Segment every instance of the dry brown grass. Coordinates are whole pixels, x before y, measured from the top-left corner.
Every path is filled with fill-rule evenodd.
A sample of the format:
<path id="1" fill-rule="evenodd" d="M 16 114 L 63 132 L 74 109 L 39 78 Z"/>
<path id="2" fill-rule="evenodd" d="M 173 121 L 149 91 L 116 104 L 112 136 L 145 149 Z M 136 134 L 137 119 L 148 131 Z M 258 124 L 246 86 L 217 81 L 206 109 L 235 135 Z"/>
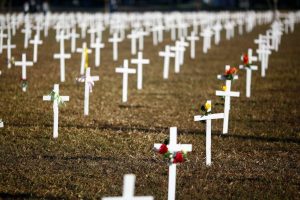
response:
<path id="1" fill-rule="evenodd" d="M 151 150 L 154 142 L 161 142 L 169 135 L 169 126 L 178 126 L 179 142 L 193 144 L 193 152 L 189 154 L 190 161 L 178 167 L 176 199 L 297 199 L 300 195 L 299 161 L 300 127 L 299 102 L 300 26 L 296 26 L 296 33 L 283 36 L 279 52 L 272 54 L 266 78 L 260 78 L 260 72 L 254 72 L 251 100 L 245 97 L 245 89 L 244 71 L 239 72 L 240 79 L 234 83 L 233 89 L 241 92 L 241 97 L 232 100 L 229 136 L 220 136 L 222 120 L 213 121 L 212 155 L 213 163 L 211 167 L 205 167 L 205 125 L 193 121 L 193 116 L 200 113 L 199 106 L 209 98 L 215 103 L 221 101 L 213 94 L 223 83 L 216 79 L 216 75 L 223 72 L 225 64 L 238 65 L 240 55 L 249 47 L 254 48 L 253 39 L 265 31 L 267 27 L 256 28 L 252 33 L 236 37 L 230 41 L 225 41 L 224 34 L 220 45 L 212 48 L 206 56 L 201 53 L 202 41 L 197 43 L 197 60 L 190 60 L 187 52 L 180 74 L 174 74 L 172 66 L 169 80 L 162 80 L 162 58 L 158 57 L 158 51 L 163 49 L 165 44 L 171 44 L 168 33 L 164 43 L 154 48 L 150 36 L 145 41 L 144 57 L 151 59 L 151 64 L 144 67 L 144 90 L 136 91 L 136 75 L 129 75 L 129 88 L 128 105 L 121 104 L 121 75 L 114 72 L 115 68 L 126 58 L 130 59 L 129 41 L 123 42 L 120 47 L 118 62 L 112 62 L 112 46 L 108 41 L 102 55 L 100 68 L 92 67 L 92 75 L 100 75 L 100 81 L 96 83 L 90 98 L 90 116 L 83 117 L 83 85 L 75 84 L 75 77 L 79 75 L 80 54 L 73 54 L 71 60 L 66 61 L 66 82 L 60 85 L 61 95 L 70 95 L 70 102 L 60 109 L 59 136 L 55 141 L 52 137 L 52 103 L 42 101 L 42 96 L 50 93 L 54 83 L 59 83 L 59 61 L 52 58 L 54 52 L 58 52 L 60 46 L 54 40 L 54 31 L 39 49 L 38 63 L 32 68 L 28 68 L 29 91 L 23 94 L 18 84 L 22 69 L 14 67 L 9 70 L 3 67 L 3 74 L 0 78 L 1 104 L 0 115 L 5 123 L 5 128 L 0 130 L 0 198 L 39 198 L 88 199 L 121 194 L 123 174 L 133 173 L 137 176 L 136 195 L 152 195 L 157 199 L 167 199 L 167 165 Z M 31 60 L 32 47 L 25 51 L 21 48 L 23 37 L 19 34 L 13 39 L 19 48 L 12 53 L 19 61 L 24 51 Z M 5 65 L 6 53 L 1 55 L 1 67 Z M 213 106 L 213 112 L 221 112 L 222 106 Z M 90 63 L 94 64 L 94 57 L 90 56 Z"/>

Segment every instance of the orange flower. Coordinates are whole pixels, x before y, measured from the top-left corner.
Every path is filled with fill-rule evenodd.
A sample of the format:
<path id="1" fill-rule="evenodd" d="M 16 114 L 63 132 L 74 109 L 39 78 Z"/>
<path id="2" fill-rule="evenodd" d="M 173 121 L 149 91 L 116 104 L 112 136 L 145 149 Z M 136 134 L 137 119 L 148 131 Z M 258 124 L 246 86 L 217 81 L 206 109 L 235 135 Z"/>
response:
<path id="1" fill-rule="evenodd" d="M 245 65 L 249 63 L 249 58 L 247 54 L 244 54 L 243 58 L 243 62 Z"/>
<path id="2" fill-rule="evenodd" d="M 226 70 L 225 75 L 232 75 L 236 73 L 237 71 L 238 70 L 234 67 L 233 67 L 228 70 Z"/>

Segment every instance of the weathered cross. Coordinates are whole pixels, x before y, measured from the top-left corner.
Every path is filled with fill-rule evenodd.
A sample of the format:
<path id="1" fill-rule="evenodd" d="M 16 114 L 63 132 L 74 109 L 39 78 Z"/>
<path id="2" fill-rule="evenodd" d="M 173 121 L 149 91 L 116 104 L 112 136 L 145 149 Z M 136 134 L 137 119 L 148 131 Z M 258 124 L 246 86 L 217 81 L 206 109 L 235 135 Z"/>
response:
<path id="1" fill-rule="evenodd" d="M 128 91 L 127 93 L 128 87 L 128 74 L 134 74 L 136 73 L 136 69 L 128 68 L 128 61 L 126 58 L 123 63 L 123 67 L 116 68 L 116 73 L 123 73 L 123 77 L 122 90 L 122 102 L 127 102 L 127 95 Z"/>
<path id="2" fill-rule="evenodd" d="M 21 66 L 22 68 L 22 80 L 26 80 L 27 79 L 26 72 L 27 66 L 33 66 L 33 62 L 27 61 L 26 58 L 26 54 L 23 53 L 22 56 L 22 61 L 17 61 L 15 62 L 15 66 Z M 26 92 L 26 87 L 22 87 L 23 92 Z"/>
<path id="3" fill-rule="evenodd" d="M 53 110 L 54 114 L 53 131 L 53 137 L 56 138 L 58 137 L 58 123 L 59 105 L 64 103 L 65 101 L 69 101 L 69 96 L 60 96 L 59 93 L 59 84 L 54 84 L 54 88 L 50 95 L 44 96 L 43 95 L 43 100 L 46 101 L 53 101 Z"/>
<path id="4" fill-rule="evenodd" d="M 192 145 L 190 144 L 177 144 L 177 127 L 171 127 L 170 129 L 170 133 L 169 144 L 167 145 L 168 149 L 168 150 L 171 154 L 175 153 L 179 151 L 191 152 L 192 150 Z M 168 191 L 168 200 L 175 200 L 176 186 L 176 163 L 173 163 L 169 165 L 169 172 Z M 155 142 L 154 147 L 155 149 L 159 149 L 160 148 L 162 144 L 156 143 Z"/>
<path id="5" fill-rule="evenodd" d="M 206 102 L 206 106 L 208 103 L 210 106 L 210 107 L 207 111 L 209 114 L 205 115 L 198 115 L 194 116 L 194 121 L 206 121 L 206 165 L 210 166 L 211 164 L 211 125 L 211 120 L 214 119 L 223 119 L 224 117 L 224 113 L 221 113 L 211 114 L 210 115 L 211 109 L 211 100 L 209 100 Z"/>
<path id="6" fill-rule="evenodd" d="M 135 184 L 135 175 L 131 174 L 128 174 L 124 176 L 123 187 L 123 192 L 122 197 L 103 197 L 102 200 L 151 200 L 155 199 L 151 196 L 134 196 Z"/>
<path id="7" fill-rule="evenodd" d="M 150 63 L 149 59 L 145 59 L 143 58 L 143 54 L 142 52 L 138 52 L 138 58 L 134 59 L 131 59 L 131 63 L 133 64 L 137 64 L 137 89 L 141 90 L 142 89 L 143 77 L 143 65 L 148 64 Z"/>

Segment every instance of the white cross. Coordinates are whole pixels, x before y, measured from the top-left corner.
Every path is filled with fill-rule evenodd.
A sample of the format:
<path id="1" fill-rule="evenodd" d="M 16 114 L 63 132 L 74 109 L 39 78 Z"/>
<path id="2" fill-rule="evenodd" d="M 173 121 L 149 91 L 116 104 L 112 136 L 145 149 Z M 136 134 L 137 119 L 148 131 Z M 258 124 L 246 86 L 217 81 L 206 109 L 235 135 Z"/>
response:
<path id="1" fill-rule="evenodd" d="M 170 49 L 173 51 L 175 51 L 175 73 L 179 73 L 180 71 L 180 57 L 182 52 L 183 54 L 184 49 L 185 51 L 184 47 L 181 46 L 178 41 L 176 41 L 175 46 L 171 46 Z"/>
<path id="2" fill-rule="evenodd" d="M 116 73 L 123 73 L 123 77 L 122 92 L 122 102 L 127 102 L 127 98 L 128 82 L 128 74 L 134 74 L 136 73 L 136 69 L 128 68 L 128 61 L 126 58 L 123 63 L 123 68 L 121 67 L 115 69 Z"/>
<path id="3" fill-rule="evenodd" d="M 118 60 L 118 42 L 121 42 L 122 41 L 121 38 L 118 37 L 118 33 L 114 33 L 112 38 L 109 38 L 109 42 L 113 43 L 113 60 L 116 61 Z"/>
<path id="4" fill-rule="evenodd" d="M 1 119 L 0 124 L 0 128 L 3 128 L 4 127 L 4 123 Z"/>
<path id="5" fill-rule="evenodd" d="M 205 53 L 206 54 L 208 49 L 211 47 L 211 37 L 213 33 L 209 27 L 205 29 L 204 30 L 200 35 L 203 37 L 203 53 Z"/>
<path id="6" fill-rule="evenodd" d="M 253 64 L 252 63 L 257 61 L 259 59 L 255 56 L 253 56 L 253 52 L 251 48 L 249 48 L 248 50 L 247 57 L 248 55 L 248 60 L 249 64 Z M 243 56 L 245 55 L 242 55 L 241 58 L 241 60 L 243 60 Z"/>
<path id="7" fill-rule="evenodd" d="M 143 50 L 144 48 L 144 36 L 147 36 L 148 34 L 148 32 L 143 30 L 144 29 L 140 30 L 138 33 L 139 45 L 139 50 Z"/>
<path id="8" fill-rule="evenodd" d="M 26 80 L 27 79 L 26 72 L 26 67 L 29 66 L 33 66 L 33 62 L 26 61 L 26 54 L 23 53 L 22 56 L 22 61 L 17 61 L 15 62 L 15 66 L 21 66 L 22 68 L 22 80 Z M 22 87 L 23 92 L 26 92 L 26 87 Z"/>
<path id="9" fill-rule="evenodd" d="M 211 164 L 211 125 L 211 120 L 214 119 L 220 119 L 224 118 L 224 113 L 216 113 L 216 114 L 198 115 L 194 116 L 194 121 L 206 121 L 206 165 L 210 166 Z M 205 103 L 211 105 L 211 100 L 209 100 Z M 211 108 L 210 107 L 207 111 L 207 112 L 211 112 Z"/>
<path id="10" fill-rule="evenodd" d="M 65 81 L 65 59 L 69 59 L 71 58 L 71 54 L 67 54 L 63 52 L 65 51 L 61 49 L 59 54 L 54 54 L 54 59 L 60 59 L 60 81 L 63 82 Z"/>
<path id="11" fill-rule="evenodd" d="M 52 96 L 48 95 L 47 96 L 43 96 L 43 101 L 53 101 L 53 110 L 54 114 L 53 131 L 53 137 L 56 138 L 58 137 L 58 117 L 59 101 L 66 102 L 64 101 L 69 101 L 69 96 L 59 96 L 59 84 L 54 84 L 54 88 L 53 91 L 55 95 L 54 99 L 52 99 Z"/>
<path id="12" fill-rule="evenodd" d="M 171 127 L 170 130 L 170 135 L 169 144 L 167 145 L 169 152 L 173 154 L 174 153 L 180 151 L 191 152 L 192 150 L 192 145 L 188 144 L 177 144 L 177 127 Z M 168 191 L 168 200 L 175 200 L 176 186 L 176 163 L 173 163 L 169 165 L 169 172 Z M 155 142 L 154 147 L 155 149 L 159 149 L 160 148 L 162 144 L 156 143 Z"/>
<path id="13" fill-rule="evenodd" d="M 94 48 L 95 50 L 95 66 L 98 67 L 100 66 L 101 54 L 101 48 L 104 48 L 104 43 L 101 43 L 101 41 L 99 37 L 97 37 L 96 42 L 96 43 L 91 44 L 91 48 Z"/>
<path id="14" fill-rule="evenodd" d="M 193 60 L 195 57 L 195 41 L 199 40 L 199 38 L 200 37 L 196 36 L 195 32 L 191 32 L 191 34 L 188 38 L 187 36 L 187 40 L 191 41 L 190 42 L 190 56 Z"/>
<path id="15" fill-rule="evenodd" d="M 136 59 L 131 59 L 131 63 L 133 64 L 137 64 L 137 89 L 141 90 L 142 89 L 143 77 L 143 65 L 148 64 L 150 63 L 149 59 L 143 59 L 143 54 L 142 52 L 138 52 L 138 58 Z"/>
<path id="16" fill-rule="evenodd" d="M 86 60 L 86 56 L 88 56 L 84 54 L 87 52 L 89 54 L 93 53 L 92 52 L 91 50 L 87 48 L 87 45 L 85 41 L 82 45 L 82 48 L 77 48 L 76 52 L 79 53 L 81 53 L 81 64 L 80 71 L 80 75 L 84 75 L 84 71 Z"/>
<path id="17" fill-rule="evenodd" d="M 216 91 L 216 95 L 218 96 L 225 97 L 224 108 L 224 115 L 223 130 L 223 134 L 227 134 L 228 132 L 229 115 L 230 107 L 230 101 L 231 97 L 239 97 L 240 95 L 240 93 L 238 92 L 232 92 L 231 89 L 231 80 L 227 80 L 226 79 L 224 76 L 220 76 L 219 74 L 218 78 L 223 79 L 221 80 L 226 80 L 226 89 L 225 91 Z M 226 65 L 225 69 L 226 71 L 230 69 L 230 66 L 228 65 Z M 236 79 L 239 77 L 236 75 L 234 75 L 233 78 Z"/>
<path id="18" fill-rule="evenodd" d="M 99 76 L 91 76 L 90 73 L 90 68 L 89 66 L 86 70 L 86 72 L 85 77 L 81 78 L 78 78 L 77 81 L 82 82 L 86 83 L 85 84 L 84 101 L 84 115 L 86 115 L 86 117 L 89 113 L 89 93 L 93 92 L 92 91 L 92 87 L 94 86 L 94 81 L 99 81 Z"/>
<path id="19" fill-rule="evenodd" d="M 132 174 L 128 174 L 124 176 L 123 185 L 123 192 L 122 197 L 103 197 L 102 200 L 151 200 L 155 199 L 151 196 L 134 196 L 135 184 L 135 175 Z"/>
<path id="20" fill-rule="evenodd" d="M 234 23 L 230 21 L 228 21 L 224 26 L 226 30 L 226 39 L 228 40 L 232 38 L 233 36 L 234 38 Z"/>
<path id="21" fill-rule="evenodd" d="M 38 45 L 42 44 L 43 43 L 42 40 L 40 40 L 38 35 L 35 35 L 34 40 L 30 40 L 29 42 L 34 45 L 33 54 L 33 62 L 36 63 L 37 61 L 38 49 Z"/>
<path id="22" fill-rule="evenodd" d="M 6 38 L 7 36 L 7 34 L 4 34 L 3 28 L 0 28 L 0 54 L 2 54 L 3 48 L 3 38 Z"/>
<path id="23" fill-rule="evenodd" d="M 159 52 L 159 56 L 164 57 L 164 62 L 163 77 L 164 79 L 168 79 L 169 71 L 169 67 L 170 57 L 175 57 L 175 53 L 171 52 L 170 50 L 170 46 L 168 45 L 165 46 L 165 51 L 161 51 Z"/>
<path id="24" fill-rule="evenodd" d="M 24 33 L 24 48 L 26 48 L 27 50 L 28 46 L 28 40 L 30 39 L 32 31 L 31 30 L 30 26 L 26 23 L 24 29 L 21 30 L 22 33 Z"/>
<path id="25" fill-rule="evenodd" d="M 268 64 L 269 56 L 271 53 L 271 52 L 266 45 L 262 45 L 261 48 L 256 51 L 260 56 L 261 58 L 261 76 L 264 77 L 266 76 L 266 72 L 264 71 L 268 68 Z"/>
<path id="26" fill-rule="evenodd" d="M 88 28 L 88 33 L 90 33 L 90 46 L 95 43 L 95 33 L 98 31 L 94 28 L 92 26 L 89 30 Z"/>
<path id="27" fill-rule="evenodd" d="M 129 34 L 128 33 L 127 38 L 131 39 L 131 54 L 134 55 L 136 54 L 136 42 L 139 36 L 134 29 L 133 31 L 132 29 L 131 34 Z"/>
<path id="28" fill-rule="evenodd" d="M 257 70 L 258 68 L 257 66 L 253 65 L 250 64 L 249 67 L 243 66 L 245 65 L 240 65 L 239 68 L 241 69 L 245 69 L 246 71 L 246 97 L 248 97 L 248 99 L 251 95 L 251 84 L 252 72 L 253 70 Z"/>
<path id="29" fill-rule="evenodd" d="M 215 38 L 215 44 L 219 44 L 220 40 L 220 31 L 222 30 L 222 26 L 220 22 L 218 21 L 212 28 L 214 31 L 214 36 L 215 34 L 214 40 Z"/>
<path id="30" fill-rule="evenodd" d="M 76 33 L 76 27 L 74 27 L 73 26 L 72 31 L 70 35 L 71 39 L 71 51 L 73 54 L 76 50 L 76 39 L 79 38 L 79 34 Z"/>
<path id="31" fill-rule="evenodd" d="M 189 43 L 185 42 L 185 41 L 184 37 L 181 37 L 179 42 L 178 42 L 181 47 L 183 47 L 183 51 L 180 51 L 180 64 L 181 66 L 184 62 L 184 56 L 185 48 L 189 46 Z"/>
<path id="32" fill-rule="evenodd" d="M 11 58 L 12 60 L 11 53 L 11 49 L 16 48 L 16 45 L 12 45 L 11 43 L 11 39 L 8 37 L 7 41 L 7 45 L 6 45 L 2 47 L 7 49 L 7 54 L 8 66 L 7 66 L 10 70 L 11 66 Z"/>

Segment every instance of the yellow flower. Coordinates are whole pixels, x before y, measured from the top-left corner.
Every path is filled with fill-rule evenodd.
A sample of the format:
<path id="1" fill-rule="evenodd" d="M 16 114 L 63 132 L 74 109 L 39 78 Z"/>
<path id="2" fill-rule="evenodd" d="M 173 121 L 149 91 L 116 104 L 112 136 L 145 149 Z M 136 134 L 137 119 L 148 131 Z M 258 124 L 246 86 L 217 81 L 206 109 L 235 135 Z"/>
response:
<path id="1" fill-rule="evenodd" d="M 84 65 L 86 69 L 88 66 L 88 50 L 89 49 L 85 48 L 84 53 L 85 57 L 84 55 L 85 59 L 85 65 Z"/>
<path id="2" fill-rule="evenodd" d="M 223 91 L 226 91 L 227 89 L 228 88 L 224 85 L 221 87 Z"/>
<path id="3" fill-rule="evenodd" d="M 207 110 L 211 109 L 211 104 L 207 102 L 206 101 L 205 106 L 206 111 L 209 111 Z"/>

